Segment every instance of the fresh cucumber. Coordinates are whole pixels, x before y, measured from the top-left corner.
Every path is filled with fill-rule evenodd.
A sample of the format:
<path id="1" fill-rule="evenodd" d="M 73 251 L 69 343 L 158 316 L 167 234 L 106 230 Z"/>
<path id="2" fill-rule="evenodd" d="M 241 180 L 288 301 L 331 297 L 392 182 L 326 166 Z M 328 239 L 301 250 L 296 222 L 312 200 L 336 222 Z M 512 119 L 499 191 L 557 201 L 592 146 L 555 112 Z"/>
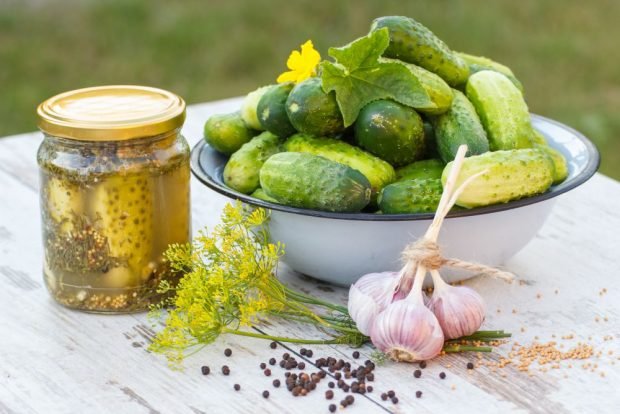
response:
<path id="1" fill-rule="evenodd" d="M 265 131 L 244 145 L 236 152 L 231 156 L 226 165 L 223 172 L 224 183 L 229 187 L 244 194 L 249 194 L 256 190 L 259 186 L 259 172 L 264 162 L 271 156 L 279 152 L 280 140 L 277 136 L 267 131 Z"/>
<path id="2" fill-rule="evenodd" d="M 549 156 L 553 163 L 554 167 L 553 184 L 558 184 L 564 181 L 568 176 L 569 172 L 566 158 L 557 150 L 551 147 L 542 133 L 536 130 L 535 129 L 533 134 L 530 138 L 534 147 L 544 152 Z"/>
<path id="3" fill-rule="evenodd" d="M 460 195 L 456 204 L 462 207 L 470 208 L 506 202 L 543 193 L 550 187 L 553 181 L 554 167 L 550 158 L 543 152 L 537 149 L 520 149 L 518 150 L 503 150 L 491 152 L 465 158 L 456 185 L 457 187 L 468 178 L 484 170 L 489 170 L 480 176 L 469 184 Z M 444 186 L 454 162 L 449 162 L 442 173 L 442 182 Z"/>
<path id="4" fill-rule="evenodd" d="M 469 65 L 470 75 L 478 72 L 482 70 L 492 70 L 501 73 L 505 76 L 523 93 L 523 85 L 516 77 L 510 68 L 504 65 L 485 57 L 472 55 L 464 53 L 458 52 L 456 53 Z"/>
<path id="5" fill-rule="evenodd" d="M 370 184 L 363 174 L 347 166 L 316 155 L 294 152 L 283 152 L 270 157 L 264 164 L 260 172 L 260 184 L 267 195 L 286 205 L 297 207 L 337 212 L 356 212 L 361 210 L 369 203 L 371 192 Z"/>
<path id="6" fill-rule="evenodd" d="M 467 83 L 466 90 L 467 96 L 475 108 L 486 131 L 491 151 L 502 150 L 521 149 L 531 147 L 530 137 L 533 133 L 529 112 L 522 94 L 507 77 L 495 71 L 484 70 L 471 75 Z"/>
<path id="7" fill-rule="evenodd" d="M 255 130 L 264 130 L 258 118 L 257 107 L 260 100 L 264 94 L 277 85 L 265 85 L 267 86 L 262 86 L 246 95 L 241 105 L 240 114 L 243 120 L 247 126 Z"/>
<path id="8" fill-rule="evenodd" d="M 395 166 L 402 166 L 417 160 L 423 156 L 425 151 L 425 145 L 423 121 L 414 109 L 390 100 L 377 100 L 368 104 L 361 110 L 354 127 L 356 143 L 362 148 Z"/>
<path id="9" fill-rule="evenodd" d="M 278 203 L 278 202 L 275 198 L 271 197 L 268 195 L 266 193 L 263 189 L 259 187 L 253 192 L 250 196 L 261 200 L 274 203 Z"/>
<path id="10" fill-rule="evenodd" d="M 387 27 L 390 35 L 390 44 L 384 53 L 385 57 L 394 58 L 420 66 L 438 75 L 453 87 L 465 83 L 469 75 L 469 68 L 466 62 L 454 52 L 440 39 L 426 27 L 412 18 L 401 16 L 386 16 L 375 19 L 370 27 L 372 31 Z"/>
<path id="11" fill-rule="evenodd" d="M 296 85 L 290 92 L 286 101 L 286 112 L 291 123 L 297 131 L 317 136 L 335 136 L 341 133 L 345 130 L 343 119 L 338 106 L 334 92 L 326 93 L 322 90 L 321 79 L 317 77 L 312 77 Z"/>
<path id="12" fill-rule="evenodd" d="M 283 83 L 271 88 L 263 94 L 258 103 L 257 110 L 259 121 L 263 129 L 268 131 L 280 137 L 285 138 L 297 132 L 290 121 L 286 112 L 286 101 L 288 96 L 294 85 L 293 83 Z"/>
<path id="13" fill-rule="evenodd" d="M 453 92 L 450 86 L 439 76 L 417 65 L 404 63 L 405 65 L 417 78 L 420 82 L 422 86 L 431 99 L 432 105 L 428 107 L 416 107 L 415 109 L 420 112 L 427 115 L 436 115 L 446 112 L 451 106 L 453 98 Z"/>
<path id="14" fill-rule="evenodd" d="M 395 182 L 383 188 L 380 193 L 378 199 L 378 204 L 381 211 L 385 214 L 431 213 L 436 211 L 438 205 L 443 191 L 441 180 L 437 178 L 428 178 L 426 179 L 417 179 Z"/>
<path id="15" fill-rule="evenodd" d="M 369 181 L 372 188 L 373 200 L 376 200 L 376 195 L 381 188 L 395 180 L 395 172 L 393 167 L 385 161 L 359 148 L 336 139 L 326 138 L 318 138 L 303 134 L 295 134 L 284 143 L 283 147 L 284 151 L 308 153 L 321 156 L 331 160 L 348 166 L 361 172 Z"/>
<path id="16" fill-rule="evenodd" d="M 489 151 L 489 143 L 484 129 L 474 107 L 464 94 L 457 90 L 453 90 L 454 97 L 451 108 L 446 113 L 430 118 L 434 128 L 438 152 L 442 160 L 446 163 L 454 160 L 459 147 L 464 144 L 468 146 L 467 156 L 476 155 Z"/>
<path id="17" fill-rule="evenodd" d="M 440 179 L 445 165 L 443 161 L 439 159 L 429 159 L 425 160 L 417 161 L 406 166 L 400 168 L 396 170 L 396 181 L 404 181 L 418 179 Z"/>
<path id="18" fill-rule="evenodd" d="M 207 143 L 221 153 L 229 155 L 235 152 L 244 144 L 250 141 L 256 132 L 248 127 L 243 120 L 239 112 L 227 114 L 220 114 L 211 116 L 206 122 L 204 128 L 204 137 Z"/>

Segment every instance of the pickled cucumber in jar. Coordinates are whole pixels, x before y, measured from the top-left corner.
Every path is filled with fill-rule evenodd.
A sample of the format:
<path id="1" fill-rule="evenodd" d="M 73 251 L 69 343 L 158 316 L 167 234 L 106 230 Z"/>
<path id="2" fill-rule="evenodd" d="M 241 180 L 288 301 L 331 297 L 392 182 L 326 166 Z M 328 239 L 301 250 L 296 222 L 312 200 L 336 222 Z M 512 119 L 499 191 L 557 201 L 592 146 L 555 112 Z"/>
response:
<path id="1" fill-rule="evenodd" d="M 164 126 L 177 125 L 173 129 L 154 135 L 144 135 L 152 126 L 123 130 L 106 131 L 110 136 L 101 137 L 92 131 L 85 131 L 92 136 L 68 139 L 47 123 L 40 127 L 46 135 L 38 153 L 41 181 L 41 207 L 44 249 L 44 280 L 54 299 L 67 307 L 94 312 L 122 313 L 143 310 L 163 299 L 157 290 L 163 281 L 174 285 L 180 276 L 173 273 L 162 256 L 170 244 L 186 243 L 190 240 L 189 147 L 179 131 L 184 115 L 183 102 L 183 117 Z M 154 134 L 162 129 L 153 128 Z M 132 133 L 141 134 L 133 138 Z"/>

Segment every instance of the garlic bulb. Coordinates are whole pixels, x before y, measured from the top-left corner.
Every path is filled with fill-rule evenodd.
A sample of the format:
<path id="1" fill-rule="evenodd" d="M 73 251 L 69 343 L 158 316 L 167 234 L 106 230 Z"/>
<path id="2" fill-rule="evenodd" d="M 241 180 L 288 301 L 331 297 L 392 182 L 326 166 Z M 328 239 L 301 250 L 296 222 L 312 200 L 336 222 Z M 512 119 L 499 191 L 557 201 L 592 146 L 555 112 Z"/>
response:
<path id="1" fill-rule="evenodd" d="M 413 287 L 406 298 L 392 303 L 375 317 L 371 330 L 371 340 L 376 347 L 394 360 L 410 362 L 431 359 L 440 353 L 444 344 L 444 336 L 440 325 L 436 317 L 425 305 L 422 290 L 422 283 L 426 272 L 424 268 L 420 266 L 416 273 Z"/>
<path id="2" fill-rule="evenodd" d="M 478 330 L 482 324 L 485 317 L 485 306 L 482 297 L 472 289 L 464 286 L 452 286 L 444 282 L 438 272 L 435 270 L 430 272 L 433 278 L 434 290 L 428 306 L 435 315 L 440 324 L 446 339 L 453 339 L 472 334 Z"/>
<path id="3" fill-rule="evenodd" d="M 376 316 L 391 303 L 393 293 L 399 277 L 399 272 L 383 272 L 379 273 L 372 273 L 364 275 L 354 284 L 350 288 L 348 302 L 348 310 L 351 317 L 356 323 L 358 330 L 365 335 L 369 335 L 371 326 Z"/>
<path id="4" fill-rule="evenodd" d="M 391 304 L 375 318 L 371 333 L 371 340 L 376 347 L 394 360 L 409 362 L 427 360 L 437 356 L 442 350 L 444 343 L 444 335 L 435 315 L 421 303 L 417 303 L 408 299 L 404 299 Z"/>

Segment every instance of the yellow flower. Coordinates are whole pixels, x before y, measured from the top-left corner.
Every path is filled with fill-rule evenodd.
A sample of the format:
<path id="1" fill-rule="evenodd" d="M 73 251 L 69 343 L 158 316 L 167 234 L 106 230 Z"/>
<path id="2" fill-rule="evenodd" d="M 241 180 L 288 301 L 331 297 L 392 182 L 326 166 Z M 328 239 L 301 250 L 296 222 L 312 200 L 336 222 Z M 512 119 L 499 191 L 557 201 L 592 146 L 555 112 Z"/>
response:
<path id="1" fill-rule="evenodd" d="M 296 50 L 292 51 L 287 61 L 287 66 L 290 70 L 283 73 L 277 78 L 277 83 L 291 82 L 298 83 L 316 74 L 316 68 L 321 59 L 319 52 L 315 50 L 312 41 L 309 40 L 302 45 L 301 46 L 301 53 Z"/>

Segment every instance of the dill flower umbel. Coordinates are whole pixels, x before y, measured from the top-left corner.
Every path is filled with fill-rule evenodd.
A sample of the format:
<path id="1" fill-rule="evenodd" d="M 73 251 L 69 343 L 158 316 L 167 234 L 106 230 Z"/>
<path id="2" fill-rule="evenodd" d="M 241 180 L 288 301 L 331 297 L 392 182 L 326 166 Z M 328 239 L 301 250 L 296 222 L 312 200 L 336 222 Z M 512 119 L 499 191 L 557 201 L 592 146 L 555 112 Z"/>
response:
<path id="1" fill-rule="evenodd" d="M 210 232 L 201 230 L 191 245 L 171 245 L 164 255 L 173 270 L 184 274 L 177 287 L 164 283 L 160 287 L 161 293 L 174 292 L 174 296 L 151 311 L 151 316 L 157 319 L 164 318 L 165 326 L 155 337 L 149 349 L 166 355 L 173 364 L 181 361 L 189 349 L 211 343 L 222 334 L 233 334 L 289 342 L 322 344 L 327 343 L 346 343 L 359 346 L 368 339 L 356 329 L 345 307 L 329 303 L 289 288 L 276 278 L 278 262 L 284 251 L 281 243 L 270 243 L 267 224 L 269 217 L 267 210 L 258 208 L 251 211 L 245 208 L 239 202 L 234 205 L 228 204 L 224 209 L 220 224 Z M 286 338 L 267 335 L 248 329 L 254 324 L 266 321 L 271 318 L 280 318 L 291 321 L 312 324 L 320 328 L 325 335 L 321 338 Z"/>

